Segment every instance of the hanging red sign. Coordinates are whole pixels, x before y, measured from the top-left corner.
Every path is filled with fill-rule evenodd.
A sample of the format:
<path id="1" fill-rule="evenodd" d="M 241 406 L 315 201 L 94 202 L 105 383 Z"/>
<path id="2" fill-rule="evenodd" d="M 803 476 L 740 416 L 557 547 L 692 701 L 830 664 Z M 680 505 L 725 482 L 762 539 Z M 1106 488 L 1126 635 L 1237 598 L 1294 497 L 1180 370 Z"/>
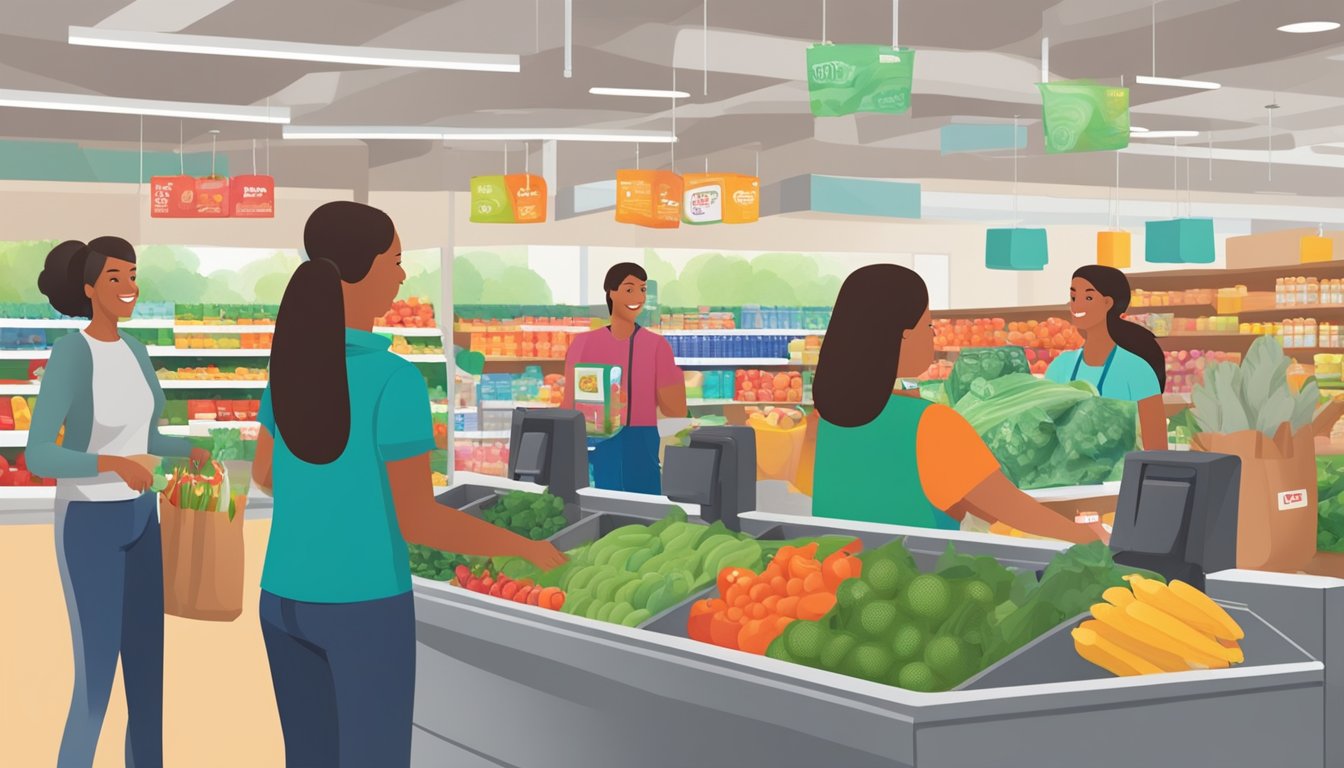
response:
<path id="1" fill-rule="evenodd" d="M 153 176 L 151 180 L 151 217 L 160 218 L 193 218 L 197 215 L 196 197 L 196 179 L 190 176 Z"/>
<path id="2" fill-rule="evenodd" d="M 196 180 L 195 195 L 197 208 L 196 213 L 197 217 L 206 218 L 220 218 L 229 216 L 229 179 L 222 177 L 205 177 Z"/>
<path id="3" fill-rule="evenodd" d="M 275 211 L 275 192 L 274 177 L 267 175 L 245 175 L 233 177 L 230 182 L 231 202 L 230 216 L 238 218 L 273 218 Z"/>

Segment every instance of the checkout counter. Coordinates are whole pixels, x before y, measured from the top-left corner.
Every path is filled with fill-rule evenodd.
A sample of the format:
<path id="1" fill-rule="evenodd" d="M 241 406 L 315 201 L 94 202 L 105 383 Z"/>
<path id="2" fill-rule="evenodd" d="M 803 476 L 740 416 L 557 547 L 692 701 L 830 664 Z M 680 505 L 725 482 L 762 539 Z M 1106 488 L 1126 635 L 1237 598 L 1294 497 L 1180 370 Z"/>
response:
<path id="1" fill-rule="evenodd" d="M 684 632 L 691 599 L 633 629 L 514 604 L 433 581 L 415 579 L 418 651 L 413 765 L 548 768 L 733 766 L 812 766 L 956 768 L 975 766 L 1262 766 L 1319 768 L 1344 764 L 1344 733 L 1328 725 L 1344 713 L 1344 580 L 1231 570 L 1235 549 L 1236 461 L 1209 455 L 1137 453 L 1128 458 L 1112 544 L 1117 559 L 1197 582 L 1244 625 L 1246 663 L 1230 669 L 1116 679 L 1076 657 L 1065 623 L 948 693 L 918 693 L 691 641 Z M 535 482 L 465 477 L 440 500 L 469 506 L 509 489 L 573 491 L 576 525 L 556 535 L 557 545 L 573 546 L 576 528 L 601 531 L 632 518 L 652 522 L 673 504 L 764 539 L 841 534 L 863 538 L 866 550 L 902 537 L 922 569 L 931 568 L 950 541 L 962 552 L 991 556 L 1010 567 L 1041 571 L 1064 543 L 783 515 L 755 510 L 753 458 L 754 440 L 729 428 L 706 429 L 665 462 L 664 498 L 584 489 L 577 468 L 556 453 L 582 425 L 552 410 L 544 427 L 535 411 L 516 415 L 514 445 L 523 445 L 528 431 L 549 433 L 543 457 L 511 469 Z"/>

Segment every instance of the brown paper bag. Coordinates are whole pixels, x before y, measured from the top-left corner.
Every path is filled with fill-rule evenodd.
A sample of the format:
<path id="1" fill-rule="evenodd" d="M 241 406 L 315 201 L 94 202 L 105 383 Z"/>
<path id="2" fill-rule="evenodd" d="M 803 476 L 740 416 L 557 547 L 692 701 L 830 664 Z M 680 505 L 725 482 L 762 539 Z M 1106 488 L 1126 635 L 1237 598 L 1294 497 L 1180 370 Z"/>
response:
<path id="1" fill-rule="evenodd" d="M 1294 435 L 1286 422 L 1272 439 L 1255 430 L 1226 434 L 1197 433 L 1192 442 L 1193 449 L 1238 456 L 1242 461 L 1238 523 L 1237 564 L 1239 568 L 1295 573 L 1307 567 L 1315 555 L 1317 527 L 1317 491 L 1315 449 L 1312 428 L 1303 428 Z"/>
<path id="2" fill-rule="evenodd" d="M 164 605 L 166 615 L 209 621 L 231 621 L 242 614 L 244 561 L 243 523 L 246 495 L 235 496 L 237 510 L 231 522 L 227 512 L 180 509 L 161 495 L 160 507 L 163 559 Z"/>

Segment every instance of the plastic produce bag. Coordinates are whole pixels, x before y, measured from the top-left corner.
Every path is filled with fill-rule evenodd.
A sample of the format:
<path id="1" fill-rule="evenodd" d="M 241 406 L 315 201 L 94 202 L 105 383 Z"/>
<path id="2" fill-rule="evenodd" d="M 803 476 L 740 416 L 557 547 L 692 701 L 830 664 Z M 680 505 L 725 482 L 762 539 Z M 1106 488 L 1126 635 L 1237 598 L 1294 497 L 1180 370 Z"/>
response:
<path id="1" fill-rule="evenodd" d="M 888 46 L 819 44 L 810 46 L 807 51 L 807 76 L 811 101 L 811 111 L 816 116 L 841 116 L 861 112 L 899 114 L 909 111 L 913 72 L 914 50 L 904 48 L 897 50 Z"/>
<path id="2" fill-rule="evenodd" d="M 161 522 L 165 613 L 186 618 L 210 621 L 231 621 L 242 614 L 244 560 L 243 521 L 247 496 L 245 489 L 231 489 L 229 481 L 231 472 L 222 464 L 215 462 L 208 472 L 194 474 L 179 470 L 173 473 L 160 496 L 159 512 Z"/>
<path id="3" fill-rule="evenodd" d="M 945 385 L 945 391 L 949 402 L 955 405 L 967 394 L 971 391 L 971 385 L 978 380 L 991 381 L 1014 373 L 1029 374 L 1030 368 L 1023 349 L 1019 347 L 998 347 L 996 348 L 971 348 L 962 350 Z"/>
<path id="4" fill-rule="evenodd" d="M 1129 91 L 1125 88 L 1079 81 L 1074 82 L 1040 83 L 1046 150 L 1050 153 L 1067 153 L 1122 149 L 1128 146 L 1130 130 Z"/>

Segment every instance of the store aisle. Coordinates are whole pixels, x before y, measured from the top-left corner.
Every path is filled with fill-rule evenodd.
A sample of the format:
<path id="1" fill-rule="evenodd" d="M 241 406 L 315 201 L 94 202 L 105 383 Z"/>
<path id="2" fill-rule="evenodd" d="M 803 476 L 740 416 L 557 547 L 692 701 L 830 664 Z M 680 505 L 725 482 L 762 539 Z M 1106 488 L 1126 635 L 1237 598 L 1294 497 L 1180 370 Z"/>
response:
<path id="1" fill-rule="evenodd" d="M 165 761 L 168 766 L 264 768 L 283 765 L 282 740 L 257 615 L 260 573 L 271 521 L 248 520 L 245 527 L 247 563 L 245 613 L 232 623 L 218 624 L 166 617 L 165 686 Z M 13 766 L 54 766 L 69 700 L 73 673 L 69 628 L 56 564 L 52 525 L 2 525 L 0 533 L 0 665 L 0 763 Z M 122 765 L 126 711 L 119 671 L 94 768 L 113 768 Z"/>

